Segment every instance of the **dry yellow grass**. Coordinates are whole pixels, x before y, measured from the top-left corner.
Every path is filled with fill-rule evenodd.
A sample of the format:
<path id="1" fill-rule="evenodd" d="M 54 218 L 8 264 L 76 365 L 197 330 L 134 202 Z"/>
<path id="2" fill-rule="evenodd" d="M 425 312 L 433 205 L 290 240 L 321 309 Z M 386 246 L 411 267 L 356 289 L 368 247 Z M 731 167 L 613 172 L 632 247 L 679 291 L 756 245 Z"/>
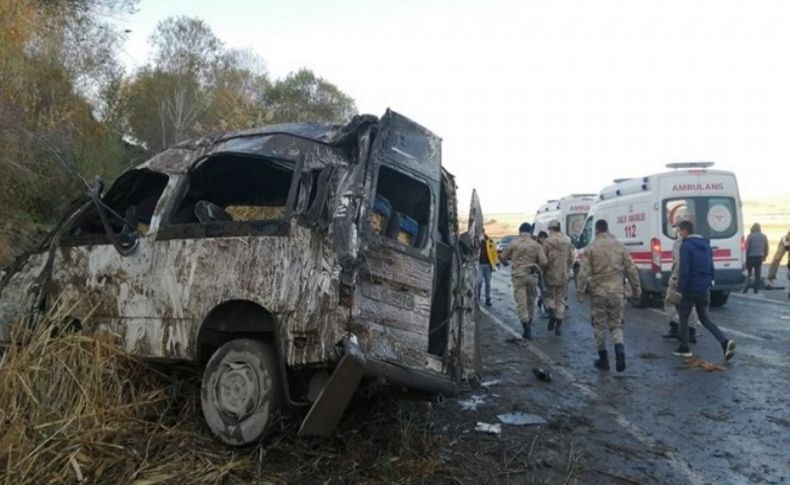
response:
<path id="1" fill-rule="evenodd" d="M 31 332 L 19 327 L 14 333 L 14 340 L 0 364 L 0 484 L 93 483 L 127 483 L 151 485 L 161 483 L 257 483 L 268 484 L 305 483 L 407 483 L 432 480 L 440 466 L 438 437 L 432 434 L 424 413 L 424 403 L 385 399 L 356 403 L 332 440 L 296 439 L 299 420 L 283 417 L 273 438 L 248 448 L 230 448 L 213 439 L 203 421 L 199 406 L 199 372 L 191 367 L 156 368 L 118 349 L 111 338 L 82 336 L 64 331 L 56 310 Z"/>

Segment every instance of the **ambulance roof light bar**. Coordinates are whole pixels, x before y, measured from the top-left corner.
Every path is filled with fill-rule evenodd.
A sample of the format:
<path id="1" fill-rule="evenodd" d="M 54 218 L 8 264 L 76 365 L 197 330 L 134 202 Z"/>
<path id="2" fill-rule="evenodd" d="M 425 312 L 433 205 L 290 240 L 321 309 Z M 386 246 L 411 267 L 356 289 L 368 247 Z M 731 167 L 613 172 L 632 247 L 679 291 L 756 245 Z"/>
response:
<path id="1" fill-rule="evenodd" d="M 666 164 L 666 167 L 672 169 L 683 169 L 700 168 L 704 169 L 709 168 L 715 165 L 715 162 L 709 161 L 700 161 L 698 162 L 686 162 L 672 163 Z"/>

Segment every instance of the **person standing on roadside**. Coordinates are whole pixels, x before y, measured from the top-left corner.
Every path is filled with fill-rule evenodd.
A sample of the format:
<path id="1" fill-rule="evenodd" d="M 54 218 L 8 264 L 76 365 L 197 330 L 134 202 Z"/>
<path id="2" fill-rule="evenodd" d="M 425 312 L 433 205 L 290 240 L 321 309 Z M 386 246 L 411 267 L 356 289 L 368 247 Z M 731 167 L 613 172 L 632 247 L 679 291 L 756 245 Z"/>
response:
<path id="1" fill-rule="evenodd" d="M 788 299 L 790 299 L 790 230 L 786 235 L 781 238 L 779 245 L 773 259 L 769 272 L 768 280 L 773 285 L 776 279 L 779 266 L 783 257 L 788 254 L 787 270 L 788 290 Z"/>
<path id="2" fill-rule="evenodd" d="M 477 288 L 477 293 L 478 299 L 481 295 L 481 290 L 484 283 L 485 286 L 485 306 L 492 306 L 491 297 L 491 281 L 492 273 L 498 263 L 498 258 L 494 241 L 488 237 L 483 228 L 478 269 Z"/>
<path id="3" fill-rule="evenodd" d="M 692 308 L 696 308 L 700 321 L 704 327 L 711 332 L 721 345 L 725 360 L 729 360 L 733 357 L 736 343 L 727 338 L 709 317 L 710 290 L 714 280 L 714 271 L 713 254 L 709 241 L 694 233 L 694 224 L 689 221 L 681 221 L 677 228 L 678 234 L 683 240 L 680 252 L 678 291 L 681 295 L 679 311 L 679 320 L 680 346 L 672 355 L 687 358 L 692 356 L 689 347 L 689 338 L 688 321 Z"/>
<path id="4" fill-rule="evenodd" d="M 636 267 L 626 247 L 608 232 L 608 223 L 604 220 L 598 220 L 595 224 L 596 239 L 585 250 L 578 279 L 579 283 L 578 300 L 584 302 L 586 293 L 591 295 L 591 315 L 599 358 L 594 363 L 595 367 L 604 370 L 610 370 L 606 346 L 606 329 L 608 328 L 611 333 L 616 355 L 616 370 L 621 373 L 626 367 L 623 332 L 624 290 L 624 280 L 629 284 L 634 298 L 641 296 L 641 286 Z"/>
<path id="5" fill-rule="evenodd" d="M 569 271 L 573 261 L 571 246 L 567 238 L 562 234 L 560 220 L 551 220 L 548 225 L 549 235 L 543 245 L 547 260 L 547 264 L 544 276 L 547 292 L 547 297 L 545 301 L 549 314 L 548 331 L 554 330 L 556 336 L 562 336 L 561 328 L 563 321 L 566 307 L 565 300 Z"/>
<path id="6" fill-rule="evenodd" d="M 666 292 L 666 297 L 664 303 L 665 312 L 669 320 L 669 332 L 661 337 L 665 339 L 679 339 L 679 324 L 678 307 L 681 296 L 677 289 L 679 276 L 679 263 L 680 249 L 684 240 L 678 233 L 676 225 L 686 219 L 679 216 L 674 227 L 676 234 L 676 239 L 673 245 L 672 252 L 673 261 L 669 283 Z M 696 309 L 692 309 L 689 319 L 689 342 L 693 344 L 697 344 L 697 337 L 698 317 Z"/>
<path id="7" fill-rule="evenodd" d="M 761 286 L 762 274 L 762 267 L 769 253 L 769 243 L 767 237 L 762 233 L 760 224 L 756 223 L 751 227 L 751 231 L 746 241 L 746 246 L 745 250 L 746 256 L 747 278 L 747 283 L 743 293 L 747 293 L 750 286 L 750 278 L 754 273 L 754 293 L 756 294 Z"/>
<path id="8" fill-rule="evenodd" d="M 532 226 L 528 223 L 522 223 L 519 229 L 519 237 L 502 252 L 500 259 L 503 264 L 512 261 L 512 266 L 511 274 L 513 291 L 518 313 L 523 329 L 523 338 L 531 339 L 531 329 L 537 293 L 537 286 L 538 278 L 546 264 L 546 257 L 542 247 L 532 236 Z"/>

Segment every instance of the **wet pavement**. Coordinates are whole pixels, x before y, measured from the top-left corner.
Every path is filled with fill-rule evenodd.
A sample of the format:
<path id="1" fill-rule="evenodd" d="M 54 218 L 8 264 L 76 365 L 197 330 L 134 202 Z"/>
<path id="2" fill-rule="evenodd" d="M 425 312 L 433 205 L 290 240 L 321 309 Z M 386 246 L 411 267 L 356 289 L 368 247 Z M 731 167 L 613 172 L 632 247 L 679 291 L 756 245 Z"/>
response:
<path id="1" fill-rule="evenodd" d="M 728 337 L 737 342 L 736 356 L 722 370 L 710 371 L 688 366 L 684 360 L 671 356 L 678 342 L 661 339 L 668 326 L 661 310 L 626 308 L 625 337 L 628 367 L 624 373 L 598 371 L 591 365 L 596 356 L 588 305 L 577 303 L 573 288 L 569 293 L 570 307 L 562 338 L 547 334 L 545 319 L 536 318 L 535 338 L 525 346 L 526 360 L 547 368 L 555 375 L 555 382 L 538 389 L 526 388 L 530 399 L 571 417 L 586 448 L 611 476 L 631 477 L 635 482 L 738 483 L 790 483 L 790 303 L 757 296 L 734 295 L 725 307 L 712 310 L 711 316 Z M 494 274 L 492 292 L 495 306 L 484 309 L 483 324 L 506 336 L 521 332 L 511 292 L 509 272 L 505 267 Z M 716 364 L 724 364 L 721 348 L 710 333 L 702 328 L 699 343 L 691 347 L 696 356 Z M 493 378 L 514 378 L 499 368 Z"/>

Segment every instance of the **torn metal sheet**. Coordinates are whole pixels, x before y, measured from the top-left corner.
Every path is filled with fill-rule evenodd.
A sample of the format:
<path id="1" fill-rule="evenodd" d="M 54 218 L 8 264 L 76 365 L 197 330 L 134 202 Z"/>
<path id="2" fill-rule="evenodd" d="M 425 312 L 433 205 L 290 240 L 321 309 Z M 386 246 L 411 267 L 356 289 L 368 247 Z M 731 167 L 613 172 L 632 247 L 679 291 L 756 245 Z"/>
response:
<path id="1" fill-rule="evenodd" d="M 502 431 L 502 426 L 498 423 L 493 424 L 482 422 L 477 422 L 475 429 L 477 431 L 495 435 L 500 435 Z"/>
<path id="2" fill-rule="evenodd" d="M 481 395 L 472 395 L 470 398 L 459 402 L 459 404 L 464 411 L 475 411 L 485 403 L 485 398 Z"/>
<path id="3" fill-rule="evenodd" d="M 500 422 L 504 424 L 517 426 L 534 425 L 543 425 L 548 424 L 546 420 L 540 416 L 536 415 L 519 412 L 513 413 L 501 414 L 496 417 Z"/>

